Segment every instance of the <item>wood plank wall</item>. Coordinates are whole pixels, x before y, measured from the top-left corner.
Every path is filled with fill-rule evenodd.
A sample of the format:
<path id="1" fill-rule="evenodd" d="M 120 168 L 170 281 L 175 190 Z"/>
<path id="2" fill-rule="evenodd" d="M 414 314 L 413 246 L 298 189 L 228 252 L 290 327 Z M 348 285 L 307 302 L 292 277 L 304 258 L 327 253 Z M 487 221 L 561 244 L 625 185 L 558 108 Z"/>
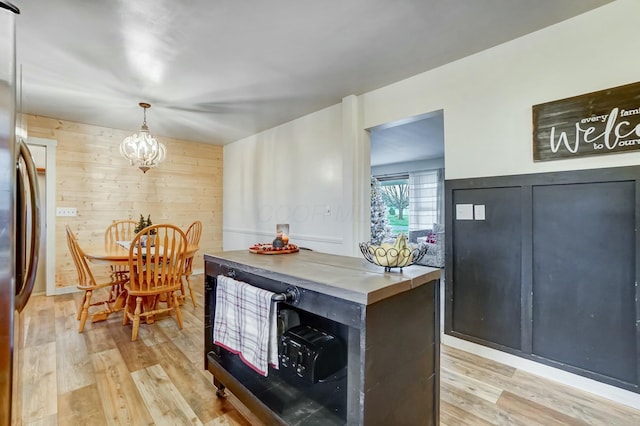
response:
<path id="1" fill-rule="evenodd" d="M 75 286 L 77 281 L 75 269 L 66 244 L 65 229 L 67 223 L 75 231 L 82 245 L 89 246 L 102 244 L 106 227 L 115 219 L 138 219 L 140 215 L 150 215 L 154 224 L 171 223 L 186 229 L 195 219 L 203 222 L 203 232 L 198 253 L 194 265 L 195 270 L 204 268 L 202 254 L 222 250 L 222 197 L 223 151 L 222 146 L 158 137 L 167 146 L 167 158 L 161 165 L 145 174 L 130 165 L 119 153 L 119 143 L 138 129 L 120 130 L 37 116 L 27 115 L 28 133 L 30 137 L 53 139 L 57 141 L 56 164 L 56 207 L 77 207 L 78 217 L 56 217 L 56 287 Z M 100 274 L 106 268 L 97 268 Z"/>

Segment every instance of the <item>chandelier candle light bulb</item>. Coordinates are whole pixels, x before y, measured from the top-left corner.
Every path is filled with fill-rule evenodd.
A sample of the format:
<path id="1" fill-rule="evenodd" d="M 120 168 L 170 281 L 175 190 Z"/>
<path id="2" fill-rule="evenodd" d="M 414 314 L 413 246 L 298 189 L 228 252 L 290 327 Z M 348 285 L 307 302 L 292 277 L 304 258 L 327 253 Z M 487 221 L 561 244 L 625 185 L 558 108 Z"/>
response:
<path id="1" fill-rule="evenodd" d="M 131 165 L 139 167 L 144 173 L 151 168 L 155 167 L 166 158 L 166 149 L 165 145 L 157 141 L 150 133 L 146 121 L 146 109 L 150 108 L 151 104 L 140 102 L 139 106 L 143 108 L 144 114 L 144 118 L 142 126 L 138 134 L 133 135 L 124 139 L 120 146 L 120 151 L 123 156 L 129 160 Z"/>

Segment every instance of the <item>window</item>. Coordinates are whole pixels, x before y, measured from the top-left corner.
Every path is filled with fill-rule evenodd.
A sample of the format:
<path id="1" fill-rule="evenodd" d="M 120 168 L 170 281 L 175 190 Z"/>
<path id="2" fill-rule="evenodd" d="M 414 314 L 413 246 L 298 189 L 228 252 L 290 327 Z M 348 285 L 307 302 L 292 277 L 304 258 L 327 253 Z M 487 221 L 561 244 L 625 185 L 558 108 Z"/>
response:
<path id="1" fill-rule="evenodd" d="M 422 234 L 420 231 L 432 230 L 434 223 L 443 223 L 444 216 L 443 207 L 443 169 L 406 173 L 404 174 L 381 176 L 374 176 L 381 184 L 382 197 L 386 206 L 386 216 L 393 235 L 403 232 L 413 241 Z"/>
<path id="2" fill-rule="evenodd" d="M 443 216 L 442 211 L 442 170 L 431 170 L 429 171 L 414 172 L 409 174 L 409 192 L 410 196 L 409 201 L 410 208 L 409 223 L 409 231 L 415 231 L 427 229 L 432 229 L 434 223 L 442 223 Z"/>
<path id="3" fill-rule="evenodd" d="M 376 177 L 380 183 L 382 192 L 382 196 L 387 208 L 387 217 L 392 234 L 396 235 L 401 232 L 408 236 L 409 226 L 409 206 L 410 202 L 409 195 L 409 175 L 405 174 L 404 175 L 382 176 Z"/>

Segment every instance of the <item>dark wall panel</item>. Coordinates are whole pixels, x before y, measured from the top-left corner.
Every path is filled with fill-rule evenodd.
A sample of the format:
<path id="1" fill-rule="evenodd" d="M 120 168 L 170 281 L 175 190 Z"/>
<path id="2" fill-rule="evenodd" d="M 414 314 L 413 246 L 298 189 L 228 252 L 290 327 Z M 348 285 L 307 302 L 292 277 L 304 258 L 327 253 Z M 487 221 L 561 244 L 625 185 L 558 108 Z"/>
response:
<path id="1" fill-rule="evenodd" d="M 637 364 L 635 332 L 635 232 L 635 181 L 622 181 L 561 185 L 533 186 L 533 354 L 635 384 Z"/>
<path id="2" fill-rule="evenodd" d="M 454 252 L 453 257 L 453 331 L 472 337 L 516 349 L 521 347 L 521 331 L 520 327 L 521 311 L 521 192 L 519 187 L 508 188 L 468 189 L 453 191 L 453 212 L 458 204 L 485 205 L 486 220 L 456 220 L 454 212 L 453 241 Z"/>
<path id="3" fill-rule="evenodd" d="M 447 228 L 445 262 L 445 329 L 446 333 L 635 392 L 640 394 L 640 290 L 637 284 L 640 280 L 640 166 L 451 180 L 446 181 L 445 223 Z M 487 221 L 457 220 L 455 211 L 458 204 L 485 205 Z"/>

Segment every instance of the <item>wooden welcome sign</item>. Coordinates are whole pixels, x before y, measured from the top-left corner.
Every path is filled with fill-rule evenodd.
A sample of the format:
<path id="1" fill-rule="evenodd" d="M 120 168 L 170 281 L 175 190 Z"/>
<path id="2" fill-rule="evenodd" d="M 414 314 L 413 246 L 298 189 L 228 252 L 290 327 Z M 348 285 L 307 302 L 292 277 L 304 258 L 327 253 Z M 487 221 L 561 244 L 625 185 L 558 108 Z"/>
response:
<path id="1" fill-rule="evenodd" d="M 640 149 L 640 83 L 631 84 L 533 106 L 533 151 L 534 161 L 543 161 L 622 152 Z"/>

